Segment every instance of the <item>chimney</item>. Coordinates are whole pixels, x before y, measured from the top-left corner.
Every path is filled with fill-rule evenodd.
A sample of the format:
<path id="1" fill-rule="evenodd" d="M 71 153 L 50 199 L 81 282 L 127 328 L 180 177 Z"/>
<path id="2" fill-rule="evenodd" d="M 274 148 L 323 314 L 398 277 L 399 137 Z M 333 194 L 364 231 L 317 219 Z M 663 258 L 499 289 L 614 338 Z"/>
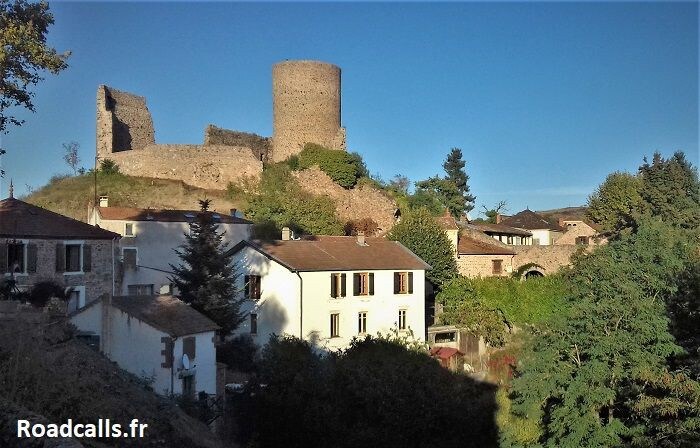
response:
<path id="1" fill-rule="evenodd" d="M 364 231 L 358 231 L 357 234 L 357 244 L 361 246 L 366 246 L 365 239 L 365 235 Z"/>
<path id="2" fill-rule="evenodd" d="M 108 196 L 100 196 L 99 201 L 99 206 L 102 207 L 109 207 L 109 203 Z"/>
<path id="3" fill-rule="evenodd" d="M 503 218 L 501 214 L 499 213 L 497 213 L 495 218 L 496 224 L 500 224 Z"/>
<path id="4" fill-rule="evenodd" d="M 230 211 L 230 216 L 235 217 L 236 217 L 237 209 L 235 208 L 231 208 Z"/>
<path id="5" fill-rule="evenodd" d="M 282 235 L 282 241 L 289 241 L 292 237 L 290 228 L 285 226 L 286 227 L 283 227 L 281 235 Z"/>

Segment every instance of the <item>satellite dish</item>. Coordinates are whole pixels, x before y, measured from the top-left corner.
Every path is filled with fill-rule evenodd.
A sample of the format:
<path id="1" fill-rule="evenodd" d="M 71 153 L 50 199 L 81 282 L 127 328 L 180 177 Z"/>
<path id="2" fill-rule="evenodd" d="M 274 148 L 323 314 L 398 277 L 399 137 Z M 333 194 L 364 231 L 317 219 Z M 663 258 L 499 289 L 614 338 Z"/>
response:
<path id="1" fill-rule="evenodd" d="M 187 354 L 183 354 L 182 357 L 182 363 L 183 367 L 185 370 L 189 370 L 190 368 L 190 362 L 189 358 Z"/>

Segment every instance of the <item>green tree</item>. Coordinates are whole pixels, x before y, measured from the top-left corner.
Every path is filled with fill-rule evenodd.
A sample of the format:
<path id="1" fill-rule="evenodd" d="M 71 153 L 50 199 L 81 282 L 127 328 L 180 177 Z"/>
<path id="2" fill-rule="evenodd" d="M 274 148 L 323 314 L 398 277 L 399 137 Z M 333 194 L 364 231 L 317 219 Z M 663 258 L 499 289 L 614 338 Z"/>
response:
<path id="1" fill-rule="evenodd" d="M 0 0 L 0 132 L 6 132 L 9 125 L 20 125 L 24 122 L 7 110 L 13 107 L 23 107 L 33 112 L 35 110 L 32 100 L 33 94 L 30 89 L 42 80 L 41 72 L 46 71 L 56 74 L 67 67 L 66 61 L 70 53 L 57 54 L 56 50 L 47 45 L 46 38 L 49 26 L 55 23 L 47 2 L 33 3 L 22 0 Z"/>
<path id="2" fill-rule="evenodd" d="M 463 159 L 463 155 L 461 149 L 457 148 L 452 148 L 445 161 L 443 167 L 447 175 L 447 179 L 451 180 L 456 186 L 464 200 L 464 208 L 459 212 L 461 213 L 471 211 L 474 207 L 474 202 L 476 197 L 470 194 L 470 189 L 468 185 L 469 176 L 467 174 L 465 170 L 466 163 Z"/>
<path id="3" fill-rule="evenodd" d="M 601 226 L 606 232 L 618 232 L 623 229 L 632 227 L 639 215 L 643 213 L 645 208 L 640 192 L 642 185 L 641 179 L 637 176 L 622 172 L 615 172 L 607 176 L 605 180 L 588 199 L 587 214 L 593 221 Z"/>
<path id="4" fill-rule="evenodd" d="M 697 170 L 685 157 L 682 152 L 677 152 L 668 159 L 664 159 L 657 151 L 649 164 L 646 158 L 639 170 L 641 181 L 640 195 L 654 216 L 658 216 L 666 222 L 685 228 L 698 228 L 700 224 L 700 183 Z"/>
<path id="5" fill-rule="evenodd" d="M 677 291 L 677 278 L 687 269 L 688 261 L 698 246 L 689 244 L 687 233 L 654 219 L 641 219 L 635 233 L 626 234 L 590 254 L 577 257 L 567 279 L 572 289 L 566 308 L 553 319 L 548 328 L 537 334 L 523 359 L 519 377 L 513 381 L 512 410 L 516 417 L 535 421 L 539 424 L 540 432 L 536 445 L 559 447 L 636 446 L 661 447 L 696 446 L 700 441 L 700 409 L 697 383 L 681 373 L 670 371 L 668 359 L 683 352 L 669 332 L 669 320 L 665 313 L 665 300 Z M 504 435 L 505 443 L 520 446 L 527 444 L 506 428 Z"/>
<path id="6" fill-rule="evenodd" d="M 244 316 L 240 309 L 242 299 L 237 298 L 236 280 L 238 276 L 232 262 L 233 254 L 229 254 L 227 244 L 223 242 L 223 233 L 218 233 L 218 225 L 213 214 L 209 210 L 210 200 L 200 200 L 201 209 L 196 218 L 190 225 L 190 233 L 185 233 L 185 244 L 175 250 L 182 262 L 179 266 L 170 265 L 173 270 L 172 282 L 179 291 L 179 298 L 214 321 L 221 327 L 224 334 L 228 334 L 235 330 L 242 321 Z"/>
<path id="7" fill-rule="evenodd" d="M 395 225 L 388 235 L 389 239 L 400 242 L 419 257 L 428 263 L 433 269 L 426 271 L 426 278 L 438 287 L 457 275 L 457 269 L 453 246 L 444 230 L 438 225 L 432 215 L 425 208 L 411 212 Z"/>
<path id="8" fill-rule="evenodd" d="M 506 201 L 499 201 L 493 208 L 489 209 L 484 205 L 482 205 L 484 212 L 483 212 L 486 217 L 485 222 L 495 224 L 497 220 L 497 216 L 503 212 L 508 210 L 506 208 L 507 204 Z"/>
<path id="9" fill-rule="evenodd" d="M 443 167 L 447 175 L 446 177 L 435 176 L 423 181 L 416 182 L 416 194 L 423 193 L 427 193 L 434 196 L 455 218 L 459 219 L 462 214 L 471 211 L 474 207 L 474 201 L 477 198 L 469 193 L 468 176 L 464 168 L 467 163 L 463 161 L 461 149 L 453 148 L 444 163 Z"/>

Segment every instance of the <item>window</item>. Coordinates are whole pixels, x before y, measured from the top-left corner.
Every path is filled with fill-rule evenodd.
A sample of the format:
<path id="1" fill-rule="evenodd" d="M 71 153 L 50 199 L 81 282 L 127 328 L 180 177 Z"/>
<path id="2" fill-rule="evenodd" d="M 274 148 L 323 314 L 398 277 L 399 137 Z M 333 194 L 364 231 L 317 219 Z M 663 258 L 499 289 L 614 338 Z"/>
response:
<path id="1" fill-rule="evenodd" d="M 502 274 L 503 270 L 502 264 L 502 260 L 492 260 L 492 274 L 497 275 L 498 275 Z"/>
<path id="2" fill-rule="evenodd" d="M 132 284 L 127 287 L 129 296 L 137 296 L 150 295 L 154 295 L 154 284 Z"/>
<path id="3" fill-rule="evenodd" d="M 580 236 L 576 238 L 576 244 L 581 245 L 588 245 L 589 243 L 589 238 L 586 236 Z"/>
<path id="4" fill-rule="evenodd" d="M 125 223 L 125 227 L 124 236 L 131 237 L 135 236 L 134 229 L 134 224 L 132 223 Z"/>
<path id="5" fill-rule="evenodd" d="M 261 294 L 261 276 L 257 275 L 245 275 L 245 300 L 253 300 L 255 301 L 260 300 Z"/>
<path id="6" fill-rule="evenodd" d="M 137 248 L 123 248 L 122 252 L 124 269 L 133 271 L 137 270 L 137 258 L 138 252 Z"/>
<path id="7" fill-rule="evenodd" d="M 68 313 L 75 311 L 84 307 L 85 305 L 85 290 L 84 286 L 79 286 L 75 287 L 67 288 L 67 292 L 69 292 L 69 298 L 67 308 Z"/>
<path id="8" fill-rule="evenodd" d="M 457 339 L 456 332 L 443 332 L 435 334 L 435 343 L 440 343 L 455 342 Z"/>
<path id="9" fill-rule="evenodd" d="M 339 313 L 332 313 L 330 316 L 330 338 L 339 337 Z"/>
<path id="10" fill-rule="evenodd" d="M 512 245 L 513 243 L 513 236 L 507 236 L 507 244 Z"/>
<path id="11" fill-rule="evenodd" d="M 331 276 L 331 294 L 330 294 L 332 298 L 342 297 L 346 297 L 346 274 L 332 273 Z"/>
<path id="12" fill-rule="evenodd" d="M 366 334 L 367 326 L 367 312 L 362 312 L 358 313 L 358 334 Z"/>
<path id="13" fill-rule="evenodd" d="M 26 247 L 24 243 L 20 242 L 15 242 L 13 243 L 8 243 L 7 248 L 7 267 L 6 271 L 14 273 L 22 273 L 26 272 Z"/>
<path id="14" fill-rule="evenodd" d="M 66 244 L 65 248 L 65 252 L 66 272 L 79 272 L 82 270 L 81 255 L 81 244 Z"/>
<path id="15" fill-rule="evenodd" d="M 394 294 L 413 294 L 413 272 L 394 272 Z"/>
<path id="16" fill-rule="evenodd" d="M 355 296 L 370 295 L 374 295 L 374 273 L 355 273 L 353 277 L 354 277 L 354 285 L 353 292 Z"/>
<path id="17" fill-rule="evenodd" d="M 254 335 L 256 335 L 258 330 L 257 325 L 257 314 L 251 312 L 250 317 L 250 333 Z"/>
<path id="18" fill-rule="evenodd" d="M 399 309 L 398 328 L 400 330 L 406 330 L 407 327 L 406 322 L 406 317 L 407 311 L 404 309 L 400 310 Z"/>

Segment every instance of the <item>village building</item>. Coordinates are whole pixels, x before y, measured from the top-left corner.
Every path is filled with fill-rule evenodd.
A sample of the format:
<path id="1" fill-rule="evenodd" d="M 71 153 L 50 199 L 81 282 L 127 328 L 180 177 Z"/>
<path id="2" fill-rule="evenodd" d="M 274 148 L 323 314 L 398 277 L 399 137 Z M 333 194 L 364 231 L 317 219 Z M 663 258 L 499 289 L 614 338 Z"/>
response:
<path id="1" fill-rule="evenodd" d="M 214 341 L 217 324 L 185 303 L 171 296 L 118 296 L 96 301 L 70 315 L 70 320 L 81 332 L 80 337 L 95 339 L 101 352 L 124 369 L 147 381 L 156 393 L 163 395 L 180 395 L 193 397 L 201 392 L 211 395 L 216 394 L 217 365 Z"/>
<path id="2" fill-rule="evenodd" d="M 142 295 L 165 294 L 173 292 L 171 287 L 172 265 L 178 265 L 182 262 L 175 250 L 185 243 L 185 234 L 190 232 L 190 225 L 201 211 L 193 210 L 163 210 L 120 207 L 110 207 L 106 197 L 101 197 L 99 207 L 94 207 L 90 214 L 89 223 L 122 235 L 119 246 L 119 260 L 117 276 L 120 280 L 122 286 L 117 289 L 116 295 Z M 223 233 L 223 242 L 230 247 L 250 237 L 252 222 L 239 217 L 233 209 L 230 214 L 221 214 L 214 212 L 208 212 L 218 225 L 218 231 Z"/>
<path id="3" fill-rule="evenodd" d="M 461 275 L 472 278 L 477 277 L 509 276 L 514 271 L 513 260 L 516 253 L 509 248 L 502 245 L 493 244 L 483 240 L 472 237 L 467 231 L 462 231 L 459 236 L 456 259 L 458 271 Z"/>
<path id="4" fill-rule="evenodd" d="M 519 246 L 522 245 L 533 245 L 533 234 L 529 231 L 509 226 L 503 224 L 480 222 L 475 222 L 466 225 L 465 227 L 480 231 L 503 244 Z"/>
<path id="5" fill-rule="evenodd" d="M 81 308 L 103 296 L 108 296 L 113 293 L 116 261 L 120 235 L 110 231 L 92 226 L 19 200 L 13 197 L 11 188 L 9 198 L 0 201 L 0 279 L 6 280 L 13 279 L 17 291 L 25 291 L 38 282 L 51 281 L 63 287 L 70 293 L 69 310 Z"/>
<path id="6" fill-rule="evenodd" d="M 581 219 L 570 219 L 559 218 L 559 226 L 567 230 L 565 232 L 560 238 L 556 240 L 555 244 L 562 245 L 570 244 L 585 245 L 598 245 L 607 243 L 607 239 L 600 234 L 598 227 L 593 223 L 585 221 Z"/>
<path id="7" fill-rule="evenodd" d="M 265 344 L 271 335 L 292 335 L 310 341 L 319 348 L 338 349 L 347 347 L 355 336 L 386 334 L 395 329 L 402 334 L 412 333 L 416 339 L 425 340 L 425 271 L 431 267 L 398 242 L 382 238 L 365 238 L 361 231 L 357 237 L 319 236 L 293 240 L 290 230 L 285 227 L 281 241 L 261 242 L 242 241 L 232 249 L 234 260 L 241 271 L 240 287 L 245 299 L 243 310 L 250 317 L 236 330 L 240 334 L 250 334 L 259 345 Z"/>
<path id="8" fill-rule="evenodd" d="M 565 230 L 557 223 L 547 218 L 528 209 L 526 209 L 512 216 L 503 218 L 498 224 L 528 231 L 532 234 L 532 245 L 551 245 L 555 244 L 556 240 L 562 236 Z"/>

